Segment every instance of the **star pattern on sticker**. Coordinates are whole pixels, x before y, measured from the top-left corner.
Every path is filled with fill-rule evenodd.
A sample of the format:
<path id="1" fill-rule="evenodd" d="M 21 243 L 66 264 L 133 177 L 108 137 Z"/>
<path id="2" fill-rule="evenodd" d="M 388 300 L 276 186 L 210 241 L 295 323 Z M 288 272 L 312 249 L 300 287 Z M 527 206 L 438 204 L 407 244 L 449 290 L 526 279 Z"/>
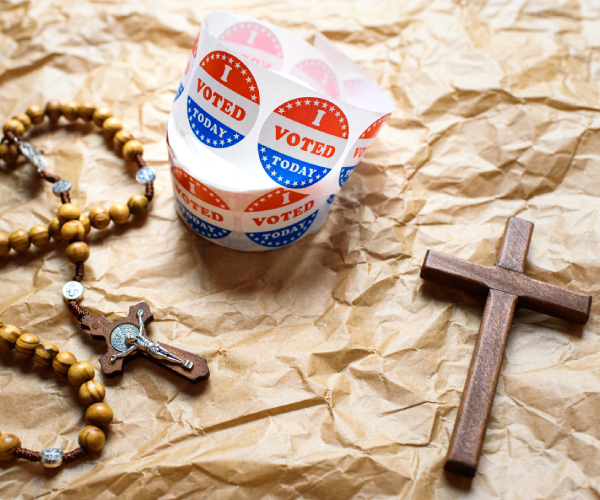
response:
<path id="1" fill-rule="evenodd" d="M 232 67 L 231 71 L 235 70 L 239 70 L 242 75 L 248 75 L 245 79 L 246 83 L 248 83 L 248 88 L 251 94 L 251 100 L 255 102 L 258 98 L 257 84 L 252 73 L 248 70 L 243 68 L 241 62 L 236 62 Z M 200 64 L 203 68 L 207 61 L 216 59 L 225 61 L 234 64 L 234 58 L 228 53 L 220 51 L 216 51 L 205 57 Z"/>
<path id="2" fill-rule="evenodd" d="M 317 99 L 313 100 L 307 98 L 303 101 L 299 99 L 295 101 L 290 101 L 281 105 L 281 106 L 274 111 L 279 114 L 284 115 L 287 110 L 294 108 L 294 103 L 296 107 L 304 105 L 308 106 L 312 105 L 323 108 L 330 112 L 336 111 L 335 117 L 338 118 L 341 125 L 341 130 L 347 130 L 347 125 L 345 116 L 338 107 L 327 101 L 321 101 Z M 347 132 L 343 132 L 341 137 L 346 138 L 347 136 Z"/>
<path id="3" fill-rule="evenodd" d="M 297 233 L 293 235 L 281 236 L 278 238 L 272 239 L 271 237 L 273 234 L 281 231 L 281 229 L 262 233 L 246 233 L 249 238 L 260 245 L 278 247 L 287 245 L 303 237 L 306 232 L 314 220 L 318 212 L 315 212 L 302 221 L 283 228 L 284 229 L 296 228 Z"/>

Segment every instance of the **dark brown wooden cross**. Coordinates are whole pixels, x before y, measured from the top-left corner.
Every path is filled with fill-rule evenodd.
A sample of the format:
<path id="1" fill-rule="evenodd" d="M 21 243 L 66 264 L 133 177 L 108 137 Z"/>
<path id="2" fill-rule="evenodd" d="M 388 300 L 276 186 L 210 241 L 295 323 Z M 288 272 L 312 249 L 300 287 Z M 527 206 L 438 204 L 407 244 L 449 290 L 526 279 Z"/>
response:
<path id="1" fill-rule="evenodd" d="M 124 319 L 111 323 L 103 316 L 98 317 L 84 316 L 81 320 L 83 327 L 89 330 L 93 338 L 106 340 L 108 351 L 99 360 L 103 372 L 107 377 L 111 377 L 122 374 L 124 370 L 124 361 L 142 355 L 154 363 L 194 383 L 208 378 L 210 374 L 208 366 L 204 357 L 156 341 L 152 341 L 145 336 L 145 327 L 153 321 L 153 316 L 147 303 L 143 302 L 130 307 L 129 315 Z"/>
<path id="2" fill-rule="evenodd" d="M 521 307 L 580 324 L 585 324 L 589 319 L 592 297 L 569 291 L 531 279 L 523 274 L 528 250 L 533 230 L 533 223 L 512 216 L 507 222 L 495 266 L 483 266 L 428 250 L 421 271 L 422 278 L 487 297 L 484 312 L 460 404 L 444 468 L 449 471 L 468 477 L 474 477 L 477 467 L 496 388 L 509 330 L 516 307 Z"/>

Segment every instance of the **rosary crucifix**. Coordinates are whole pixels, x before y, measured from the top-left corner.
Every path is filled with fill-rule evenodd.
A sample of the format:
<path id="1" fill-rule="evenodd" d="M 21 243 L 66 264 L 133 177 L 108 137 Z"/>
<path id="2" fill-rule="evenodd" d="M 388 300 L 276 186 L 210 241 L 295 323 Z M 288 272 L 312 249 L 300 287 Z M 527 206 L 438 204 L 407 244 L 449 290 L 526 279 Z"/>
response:
<path id="1" fill-rule="evenodd" d="M 479 459 L 509 331 L 516 306 L 525 308 L 579 324 L 585 324 L 589 319 L 592 297 L 569 291 L 531 279 L 523 274 L 528 250 L 533 230 L 533 222 L 511 217 L 507 223 L 495 266 L 483 266 L 428 250 L 421 271 L 422 278 L 487 297 L 485 308 L 460 405 L 445 464 L 446 470 L 468 477 L 474 477 Z"/>

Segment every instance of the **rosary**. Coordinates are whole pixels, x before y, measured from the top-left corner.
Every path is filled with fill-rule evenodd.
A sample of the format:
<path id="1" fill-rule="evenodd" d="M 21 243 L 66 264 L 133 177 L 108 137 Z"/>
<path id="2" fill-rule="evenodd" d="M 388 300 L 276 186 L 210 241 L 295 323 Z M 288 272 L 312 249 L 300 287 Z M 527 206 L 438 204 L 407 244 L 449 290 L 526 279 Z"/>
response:
<path id="1" fill-rule="evenodd" d="M 62 292 L 69 310 L 74 315 L 82 329 L 89 330 L 93 338 L 104 340 L 108 350 L 99 360 L 102 371 L 108 377 L 123 374 L 124 361 L 140 355 L 193 383 L 207 379 L 210 374 L 204 357 L 149 339 L 144 330 L 154 318 L 146 301 L 131 306 L 127 318 L 111 323 L 104 316 L 93 317 L 79 305 L 83 295 L 84 262 L 89 258 L 90 249 L 83 239 L 92 227 L 99 230 L 107 228 L 112 220 L 116 224 L 125 224 L 132 214 L 136 216 L 145 213 L 154 195 L 153 183 L 156 172 L 143 161 L 143 147 L 113 114 L 109 108 L 96 106 L 90 102 L 78 103 L 71 101 L 64 104 L 52 99 L 44 108 L 37 105 L 30 106 L 25 113 L 18 113 L 3 126 L 4 136 L 0 144 L 0 158 L 7 164 L 14 163 L 20 154 L 37 169 L 39 177 L 53 184 L 52 190 L 62 201 L 55 218 L 47 225 L 34 225 L 29 232 L 23 229 L 14 230 L 10 235 L 0 232 L 0 257 L 8 255 L 10 251 L 25 252 L 33 245 L 43 247 L 53 238 L 67 243 L 66 258 L 75 265 L 75 278 L 64 285 Z M 126 160 L 138 164 L 136 180 L 145 186 L 145 195 L 136 194 L 130 197 L 127 204 L 116 202 L 108 209 L 98 206 L 85 215 L 70 200 L 71 183 L 47 171 L 48 163 L 42 152 L 22 139 L 32 124 L 41 124 L 47 116 L 54 125 L 62 115 L 71 122 L 76 120 L 93 121 L 112 140 L 116 151 L 120 151 Z M 21 358 L 33 358 L 40 367 L 51 367 L 60 378 L 67 377 L 70 383 L 79 388 L 79 398 L 87 408 L 85 415 L 88 426 L 81 430 L 78 437 L 80 447 L 66 454 L 60 448 L 50 448 L 37 452 L 22 448 L 20 439 L 11 433 L 0 434 L 0 462 L 20 458 L 42 463 L 46 467 L 55 467 L 78 460 L 89 452 L 98 452 L 103 448 L 106 434 L 98 427 L 107 426 L 113 420 L 113 410 L 104 401 L 106 388 L 94 379 L 95 373 L 94 367 L 86 361 L 78 361 L 73 354 L 59 349 L 52 342 L 41 342 L 37 336 L 21 332 L 16 326 L 3 323 L 0 318 L 0 351 L 14 350 Z"/>

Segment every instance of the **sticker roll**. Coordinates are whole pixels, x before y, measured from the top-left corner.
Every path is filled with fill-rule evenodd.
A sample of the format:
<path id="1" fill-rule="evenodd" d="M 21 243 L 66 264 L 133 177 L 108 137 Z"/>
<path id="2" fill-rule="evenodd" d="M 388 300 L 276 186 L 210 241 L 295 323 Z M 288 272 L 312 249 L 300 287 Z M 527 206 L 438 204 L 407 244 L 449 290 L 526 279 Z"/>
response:
<path id="1" fill-rule="evenodd" d="M 316 32 L 313 46 L 280 28 L 254 19 L 225 12 L 213 12 L 204 19 L 177 89 L 166 131 L 171 175 L 177 212 L 185 223 L 199 235 L 219 245 L 243 251 L 264 251 L 289 245 L 318 230 L 324 223 L 333 199 L 373 141 L 393 109 L 391 101 L 376 83 L 322 35 Z"/>

